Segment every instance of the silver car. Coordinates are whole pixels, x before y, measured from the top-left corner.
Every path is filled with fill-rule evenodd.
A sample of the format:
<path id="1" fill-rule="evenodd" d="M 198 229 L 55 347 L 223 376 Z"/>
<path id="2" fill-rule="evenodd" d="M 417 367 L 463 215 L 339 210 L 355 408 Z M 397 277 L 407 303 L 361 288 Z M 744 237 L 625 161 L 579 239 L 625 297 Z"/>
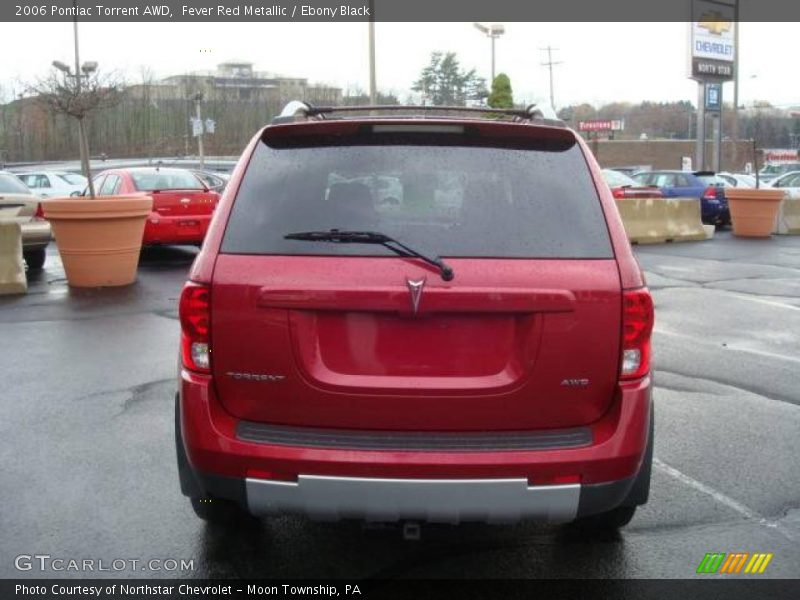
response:
<path id="1" fill-rule="evenodd" d="M 41 198 L 35 194 L 16 176 L 7 172 L 0 171 L 0 219 L 11 219 L 21 224 L 23 254 L 29 270 L 38 270 L 43 267 L 46 255 L 46 248 L 52 238 L 50 223 L 37 215 L 39 204 Z"/>

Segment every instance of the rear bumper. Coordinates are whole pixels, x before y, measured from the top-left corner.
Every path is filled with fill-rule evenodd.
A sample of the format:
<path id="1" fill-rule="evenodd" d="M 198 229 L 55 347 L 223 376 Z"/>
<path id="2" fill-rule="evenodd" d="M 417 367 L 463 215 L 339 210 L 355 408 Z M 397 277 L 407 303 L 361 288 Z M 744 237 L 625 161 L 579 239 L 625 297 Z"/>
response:
<path id="1" fill-rule="evenodd" d="M 730 215 L 730 211 L 727 203 L 712 203 L 705 200 L 701 202 L 701 215 L 703 222 L 710 223 L 730 224 L 731 220 Z"/>
<path id="2" fill-rule="evenodd" d="M 143 245 L 172 244 L 195 244 L 203 241 L 211 220 L 212 215 L 164 216 L 153 211 L 148 217 L 145 226 L 143 238 Z"/>
<path id="3" fill-rule="evenodd" d="M 182 442 L 193 480 L 181 482 L 186 495 L 206 494 L 239 502 L 255 514 L 262 515 L 284 512 L 299 512 L 321 519 L 356 518 L 383 521 L 414 519 L 441 522 L 475 521 L 502 522 L 527 518 L 560 523 L 620 506 L 632 486 L 643 459 L 647 443 L 650 414 L 650 378 L 619 385 L 612 407 L 602 419 L 591 425 L 591 443 L 580 447 L 527 450 L 438 451 L 329 448 L 270 444 L 241 439 L 236 433 L 240 421 L 227 413 L 218 402 L 210 378 L 183 370 L 181 375 L 180 420 Z"/>
<path id="4" fill-rule="evenodd" d="M 557 523 L 572 521 L 577 515 L 581 489 L 579 484 L 530 486 L 526 479 L 482 479 L 458 480 L 400 479 L 326 477 L 301 475 L 296 482 L 285 482 L 248 478 L 245 483 L 246 504 L 250 512 L 257 515 L 266 515 L 284 512 L 300 512 L 322 520 L 335 520 L 353 518 L 371 521 L 394 521 L 410 519 L 432 522 L 457 523 L 462 521 L 505 522 L 529 518 Z"/>
<path id="5" fill-rule="evenodd" d="M 22 245 L 24 251 L 38 250 L 47 246 L 52 238 L 51 227 L 49 222 L 43 219 L 32 219 L 22 224 L 21 225 Z"/>

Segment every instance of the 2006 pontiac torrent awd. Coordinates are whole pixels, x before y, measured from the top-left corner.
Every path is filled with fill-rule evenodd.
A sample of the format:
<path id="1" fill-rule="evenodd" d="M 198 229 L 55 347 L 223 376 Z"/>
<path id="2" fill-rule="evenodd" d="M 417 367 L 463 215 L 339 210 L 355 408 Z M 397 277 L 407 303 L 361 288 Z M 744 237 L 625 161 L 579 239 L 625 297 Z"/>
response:
<path id="1" fill-rule="evenodd" d="M 653 303 L 596 160 L 576 133 L 538 111 L 443 111 L 429 107 L 362 111 L 314 107 L 296 102 L 252 139 L 235 169 L 180 298 L 181 341 L 176 436 L 181 487 L 201 519 L 224 520 L 238 513 L 261 516 L 294 511 L 320 519 L 360 519 L 368 521 L 505 522 L 530 519 L 553 523 L 578 522 L 611 529 L 626 525 L 648 497 L 653 445 L 650 357 Z"/>

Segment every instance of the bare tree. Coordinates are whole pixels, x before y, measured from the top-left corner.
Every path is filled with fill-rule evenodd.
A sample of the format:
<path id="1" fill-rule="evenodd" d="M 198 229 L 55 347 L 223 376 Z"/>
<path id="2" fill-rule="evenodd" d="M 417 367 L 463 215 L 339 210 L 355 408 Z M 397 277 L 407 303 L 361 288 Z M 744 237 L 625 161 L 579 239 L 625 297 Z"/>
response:
<path id="1" fill-rule="evenodd" d="M 54 70 L 45 77 L 28 86 L 27 90 L 38 102 L 55 115 L 64 115 L 77 121 L 79 128 L 79 143 L 82 147 L 82 153 L 88 163 L 89 151 L 85 133 L 86 121 L 91 114 L 116 105 L 123 99 L 123 83 L 119 75 L 113 72 L 101 74 L 94 70 L 86 70 L 82 73 L 72 73 L 67 70 Z M 91 198 L 96 196 L 88 165 L 84 165 L 84 170 L 89 180 L 88 185 Z"/>

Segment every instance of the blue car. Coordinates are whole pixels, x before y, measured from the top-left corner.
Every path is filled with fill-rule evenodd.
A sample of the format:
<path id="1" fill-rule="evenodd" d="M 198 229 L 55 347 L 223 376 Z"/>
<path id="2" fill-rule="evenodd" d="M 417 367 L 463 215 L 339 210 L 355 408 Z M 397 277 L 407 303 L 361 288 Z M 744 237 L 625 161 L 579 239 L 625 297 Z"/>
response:
<path id="1" fill-rule="evenodd" d="M 688 197 L 700 199 L 702 221 L 707 224 L 724 225 L 730 225 L 730 214 L 724 190 L 725 182 L 711 171 L 701 171 L 693 172 L 676 170 L 641 171 L 632 176 L 639 185 L 658 187 L 662 192 L 665 198 Z"/>

